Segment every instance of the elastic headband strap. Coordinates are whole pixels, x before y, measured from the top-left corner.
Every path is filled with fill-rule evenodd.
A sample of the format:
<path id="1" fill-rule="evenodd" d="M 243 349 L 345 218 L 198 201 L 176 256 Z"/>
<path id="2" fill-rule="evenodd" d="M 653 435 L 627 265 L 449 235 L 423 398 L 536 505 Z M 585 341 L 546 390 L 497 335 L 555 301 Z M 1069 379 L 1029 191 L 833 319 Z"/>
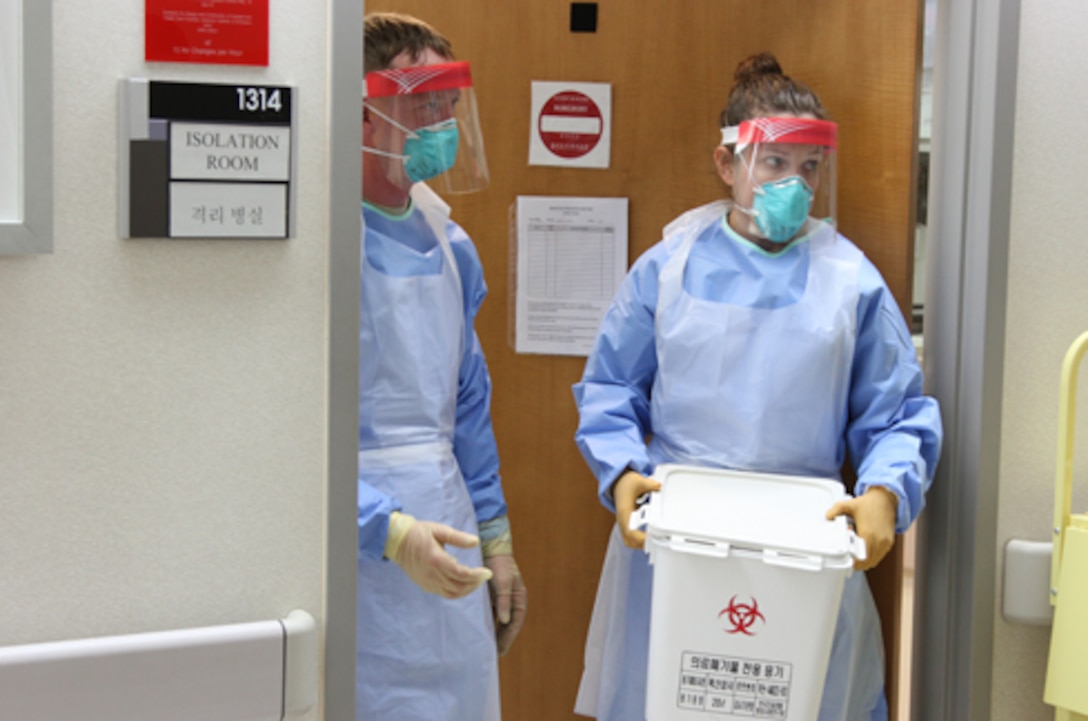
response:
<path id="1" fill-rule="evenodd" d="M 363 86 L 363 97 L 382 97 L 414 94 L 468 87 L 472 87 L 472 80 L 468 61 L 463 61 L 375 71 L 366 74 Z"/>

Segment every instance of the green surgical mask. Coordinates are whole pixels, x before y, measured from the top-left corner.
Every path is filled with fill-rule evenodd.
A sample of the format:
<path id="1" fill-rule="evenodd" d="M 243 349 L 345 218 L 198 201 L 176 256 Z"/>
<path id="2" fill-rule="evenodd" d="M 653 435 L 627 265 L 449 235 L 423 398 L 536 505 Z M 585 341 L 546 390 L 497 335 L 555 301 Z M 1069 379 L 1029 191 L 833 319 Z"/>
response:
<path id="1" fill-rule="evenodd" d="M 408 178 L 413 182 L 418 182 L 435 177 L 449 170 L 456 160 L 459 141 L 459 132 L 456 119 L 451 118 L 414 130 L 410 130 L 391 118 L 373 108 L 369 110 L 404 132 L 406 136 L 403 153 L 398 154 L 369 147 L 362 146 L 363 151 L 403 160 Z"/>
<path id="2" fill-rule="evenodd" d="M 751 214 L 754 218 L 759 229 L 768 240 L 777 243 L 785 243 L 795 237 L 808 217 L 814 193 L 813 189 L 799 176 L 791 176 L 786 178 L 765 183 L 755 189 Z"/>

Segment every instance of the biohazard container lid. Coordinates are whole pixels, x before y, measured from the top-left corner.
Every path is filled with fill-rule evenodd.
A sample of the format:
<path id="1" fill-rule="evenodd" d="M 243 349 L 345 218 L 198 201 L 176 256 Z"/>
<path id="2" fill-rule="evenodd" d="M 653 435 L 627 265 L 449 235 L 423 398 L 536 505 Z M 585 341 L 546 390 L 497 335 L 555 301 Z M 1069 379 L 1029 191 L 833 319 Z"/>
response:
<path id="1" fill-rule="evenodd" d="M 653 475 L 663 485 L 638 512 L 638 519 L 631 523 L 646 525 L 649 541 L 675 550 L 708 555 L 757 555 L 768 563 L 810 569 L 851 567 L 855 558 L 864 558 L 863 542 L 849 528 L 845 516 L 828 521 L 824 515 L 834 503 L 846 497 L 844 486 L 838 480 L 744 472 L 679 465 L 661 465 Z"/>

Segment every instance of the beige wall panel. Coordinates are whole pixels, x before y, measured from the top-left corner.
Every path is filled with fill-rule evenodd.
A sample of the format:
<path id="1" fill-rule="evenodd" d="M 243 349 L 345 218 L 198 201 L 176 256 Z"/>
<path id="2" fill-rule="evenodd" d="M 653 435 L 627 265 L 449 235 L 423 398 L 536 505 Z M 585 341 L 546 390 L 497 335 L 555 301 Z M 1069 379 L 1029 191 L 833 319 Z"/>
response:
<path id="1" fill-rule="evenodd" d="M 1020 17 L 1018 67 L 1009 247 L 998 515 L 995 559 L 979 558 L 978 563 L 996 563 L 995 605 L 991 692 L 992 721 L 1048 721 L 1055 718 L 1054 709 L 1043 702 L 1051 629 L 1010 623 L 1000 613 L 1004 582 L 1004 548 L 1010 539 L 1051 541 L 1062 359 L 1075 339 L 1088 329 L 1088 285 L 1085 281 L 1088 252 L 1083 236 L 1084 210 L 1080 161 L 1088 161 L 1088 123 L 1071 88 L 1083 86 L 1083 70 L 1088 64 L 1088 47 L 1082 42 L 1082 30 L 1088 23 L 1088 4 L 1074 0 L 1025 0 Z M 1073 513 L 1088 512 L 1088 363 L 1081 362 L 1079 376 L 1073 463 Z M 1046 161 L 1056 155 L 1060 163 Z"/>
<path id="2" fill-rule="evenodd" d="M 270 65 L 264 67 L 144 62 L 144 4 L 121 0 L 90 3 L 23 0 L 22 8 L 52 6 L 53 253 L 0 257 L 0 596 L 0 647 L 268 620 L 305 608 L 324 630 L 326 619 L 326 500 L 330 435 L 328 428 L 330 285 L 329 82 L 331 5 L 303 0 L 279 0 L 270 7 Z M 295 238 L 277 241 L 121 239 L 118 232 L 119 79 L 134 77 L 191 82 L 294 85 L 298 92 Z M 8 699 L 0 698 L 0 719 L 21 718 Z M 323 707 L 314 707 L 304 719 L 323 719 Z"/>

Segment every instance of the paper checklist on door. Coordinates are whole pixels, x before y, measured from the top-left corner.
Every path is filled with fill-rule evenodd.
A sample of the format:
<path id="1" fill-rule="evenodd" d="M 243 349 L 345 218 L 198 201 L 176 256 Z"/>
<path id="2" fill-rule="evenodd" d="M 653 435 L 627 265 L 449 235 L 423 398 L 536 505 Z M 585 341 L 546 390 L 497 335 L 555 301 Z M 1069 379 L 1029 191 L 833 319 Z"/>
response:
<path id="1" fill-rule="evenodd" d="M 570 355 L 588 355 L 593 346 L 600 323 L 627 271 L 628 245 L 628 200 L 623 198 L 559 197 L 551 196 L 518 196 L 516 203 L 516 291 L 515 350 L 519 353 Z"/>

